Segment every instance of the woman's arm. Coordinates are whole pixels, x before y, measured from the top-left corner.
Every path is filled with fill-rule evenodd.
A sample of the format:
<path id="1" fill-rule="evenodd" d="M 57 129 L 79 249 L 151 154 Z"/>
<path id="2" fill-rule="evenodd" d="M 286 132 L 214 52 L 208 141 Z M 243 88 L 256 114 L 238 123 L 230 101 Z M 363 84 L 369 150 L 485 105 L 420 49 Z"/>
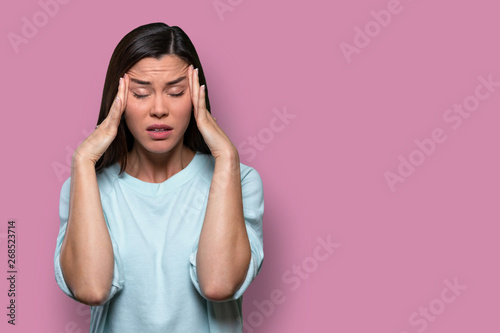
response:
<path id="1" fill-rule="evenodd" d="M 91 135 L 78 147 L 73 156 L 71 170 L 70 198 L 69 203 L 69 215 L 65 235 L 61 246 L 60 263 L 66 283 L 77 300 L 88 305 L 100 305 L 106 301 L 110 291 L 113 277 L 114 263 L 114 256 L 111 239 L 108 231 L 102 208 L 95 169 L 95 164 L 115 138 L 122 114 L 125 108 L 128 88 L 128 75 L 120 81 L 117 97 L 114 102 L 107 117 Z"/>
<path id="2" fill-rule="evenodd" d="M 207 298 L 216 301 L 221 301 L 231 297 L 238 289 L 245 279 L 251 256 L 250 245 L 244 221 L 239 160 L 237 151 L 218 157 L 215 161 L 215 167 L 208 198 L 207 208 L 199 241 L 196 262 L 201 291 Z"/>
<path id="3" fill-rule="evenodd" d="M 100 305 L 106 300 L 110 290 L 113 273 L 114 261 L 112 245 L 103 214 L 94 163 L 82 156 L 74 156 L 72 161 L 70 195 L 69 217 L 66 232 L 61 248 L 60 261 L 65 280 L 68 286 L 77 300 L 88 305 Z"/>
<path id="4" fill-rule="evenodd" d="M 199 240 L 196 258 L 197 275 L 201 290 L 207 299 L 215 301 L 220 301 L 230 298 L 244 282 L 251 258 L 251 250 L 244 219 L 242 197 L 239 156 L 237 150 L 228 137 L 217 124 L 215 119 L 206 108 L 204 86 L 200 88 L 198 74 L 191 65 L 188 72 L 190 91 L 194 108 L 194 115 L 198 128 L 215 159 L 215 167 L 208 198 L 207 208 Z"/>

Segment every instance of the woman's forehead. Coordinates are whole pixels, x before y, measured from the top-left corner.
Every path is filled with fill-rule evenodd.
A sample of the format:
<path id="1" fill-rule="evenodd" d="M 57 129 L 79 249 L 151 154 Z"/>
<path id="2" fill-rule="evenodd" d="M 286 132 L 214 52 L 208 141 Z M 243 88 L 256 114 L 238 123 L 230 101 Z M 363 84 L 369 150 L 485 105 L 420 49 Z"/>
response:
<path id="1" fill-rule="evenodd" d="M 164 80 L 169 81 L 177 78 L 187 72 L 188 64 L 183 60 L 177 56 L 173 55 L 166 55 L 159 59 L 157 59 L 152 57 L 144 58 L 135 64 L 128 72 L 129 75 L 138 79 L 147 79 Z"/>

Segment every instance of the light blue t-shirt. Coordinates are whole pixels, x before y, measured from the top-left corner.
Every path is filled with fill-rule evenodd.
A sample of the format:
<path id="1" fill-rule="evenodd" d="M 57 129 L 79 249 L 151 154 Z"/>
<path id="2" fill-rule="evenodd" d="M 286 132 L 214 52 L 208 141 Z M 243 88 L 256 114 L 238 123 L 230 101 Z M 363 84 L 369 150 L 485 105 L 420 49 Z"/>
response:
<path id="1" fill-rule="evenodd" d="M 188 166 L 162 183 L 147 183 L 124 173 L 118 176 L 120 165 L 115 164 L 98 173 L 97 177 L 103 211 L 111 238 L 114 252 L 114 272 L 111 290 L 106 304 L 91 307 L 90 332 L 123 333 L 134 332 L 188 332 L 242 332 L 242 294 L 259 272 L 263 261 L 263 244 L 262 221 L 264 207 L 262 181 L 256 170 L 240 163 L 244 217 L 251 248 L 251 259 L 246 278 L 243 284 L 230 300 L 222 302 L 212 302 L 204 298 L 199 287 L 196 268 L 196 251 L 205 213 L 215 163 L 213 156 L 197 152 Z M 70 183 L 69 177 L 62 186 L 59 207 L 60 227 L 54 259 L 56 282 L 69 297 L 74 297 L 65 282 L 61 269 L 59 258 L 68 218 Z"/>

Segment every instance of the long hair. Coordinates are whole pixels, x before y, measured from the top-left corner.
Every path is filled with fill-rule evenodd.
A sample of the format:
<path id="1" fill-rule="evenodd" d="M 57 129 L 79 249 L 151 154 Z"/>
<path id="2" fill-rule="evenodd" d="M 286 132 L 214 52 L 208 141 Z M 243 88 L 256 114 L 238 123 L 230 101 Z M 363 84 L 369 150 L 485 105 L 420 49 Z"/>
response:
<path id="1" fill-rule="evenodd" d="M 194 46 L 189 38 L 182 29 L 176 26 L 169 26 L 163 23 L 151 23 L 137 28 L 128 33 L 117 45 L 111 57 L 106 75 L 97 125 L 101 123 L 107 116 L 118 90 L 119 79 L 141 59 L 148 57 L 159 59 L 166 55 L 176 55 L 188 64 L 198 68 L 200 85 L 205 85 L 205 100 L 207 109 L 210 113 L 210 106 L 206 82 L 202 66 Z M 125 170 L 127 162 L 127 153 L 132 149 L 134 138 L 128 128 L 122 116 L 115 139 L 97 162 L 95 168 L 98 171 L 119 162 L 121 166 L 120 174 Z M 193 150 L 208 154 L 210 151 L 197 127 L 193 112 L 191 112 L 191 118 L 183 138 L 183 144 Z"/>

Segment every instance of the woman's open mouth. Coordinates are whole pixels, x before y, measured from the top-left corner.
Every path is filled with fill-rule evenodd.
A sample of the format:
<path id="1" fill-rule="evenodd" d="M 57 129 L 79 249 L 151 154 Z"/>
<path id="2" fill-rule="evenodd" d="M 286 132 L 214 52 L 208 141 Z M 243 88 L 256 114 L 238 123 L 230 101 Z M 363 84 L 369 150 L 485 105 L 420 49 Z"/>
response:
<path id="1" fill-rule="evenodd" d="M 157 140 L 161 139 L 165 139 L 169 136 L 172 131 L 172 129 L 170 126 L 161 124 L 155 124 L 150 126 L 146 129 L 150 137 Z"/>

